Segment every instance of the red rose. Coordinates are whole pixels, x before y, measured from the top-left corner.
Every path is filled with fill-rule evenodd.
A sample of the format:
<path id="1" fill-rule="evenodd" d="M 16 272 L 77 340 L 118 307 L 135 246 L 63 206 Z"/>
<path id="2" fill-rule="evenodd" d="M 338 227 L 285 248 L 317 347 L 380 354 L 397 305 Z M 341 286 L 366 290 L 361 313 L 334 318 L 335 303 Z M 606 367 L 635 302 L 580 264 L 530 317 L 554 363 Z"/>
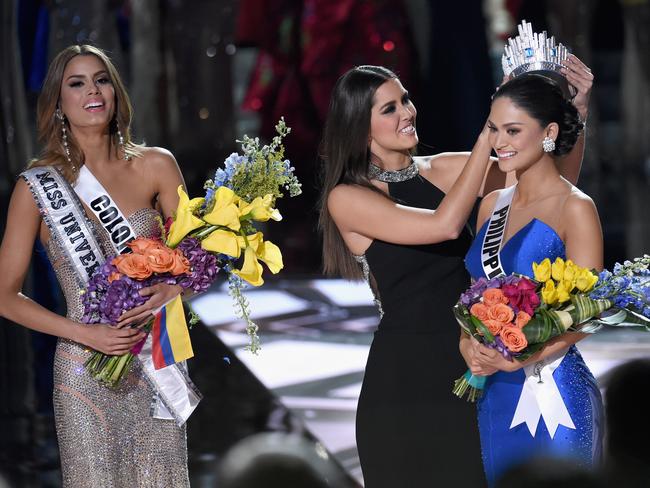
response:
<path id="1" fill-rule="evenodd" d="M 535 291 L 537 287 L 533 282 L 523 277 L 516 285 L 504 285 L 502 289 L 504 296 L 508 298 L 509 303 L 515 312 L 523 311 L 531 316 L 534 314 L 534 310 L 539 306 L 540 302 L 539 297 Z"/>

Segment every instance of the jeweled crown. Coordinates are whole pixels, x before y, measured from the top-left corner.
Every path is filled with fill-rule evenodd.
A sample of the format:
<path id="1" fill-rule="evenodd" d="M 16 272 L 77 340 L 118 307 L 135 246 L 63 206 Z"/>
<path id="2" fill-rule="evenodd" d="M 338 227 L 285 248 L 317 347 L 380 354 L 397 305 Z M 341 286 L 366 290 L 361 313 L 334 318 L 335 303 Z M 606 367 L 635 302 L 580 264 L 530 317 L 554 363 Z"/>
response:
<path id="1" fill-rule="evenodd" d="M 562 43 L 556 44 L 554 36 L 548 37 L 547 32 L 533 33 L 532 24 L 523 20 L 518 27 L 519 36 L 514 38 L 509 38 L 502 57 L 503 72 L 509 79 L 531 71 L 549 71 L 560 73 L 561 63 L 568 57 L 569 51 Z"/>

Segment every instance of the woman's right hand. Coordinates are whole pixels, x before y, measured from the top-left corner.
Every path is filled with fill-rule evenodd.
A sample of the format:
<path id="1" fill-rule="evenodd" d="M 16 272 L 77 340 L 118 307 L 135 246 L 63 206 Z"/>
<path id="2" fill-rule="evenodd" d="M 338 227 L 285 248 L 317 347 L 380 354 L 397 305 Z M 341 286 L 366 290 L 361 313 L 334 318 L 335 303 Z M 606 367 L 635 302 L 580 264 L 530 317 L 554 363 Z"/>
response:
<path id="1" fill-rule="evenodd" d="M 127 327 L 119 328 L 106 324 L 95 324 L 91 325 L 81 324 L 77 342 L 81 343 L 97 351 L 110 355 L 121 355 L 128 352 L 147 335 L 141 329 Z"/>
<path id="2" fill-rule="evenodd" d="M 489 144 L 489 139 L 490 129 L 489 122 L 490 121 L 486 120 L 482 130 L 479 134 L 478 138 L 478 142 L 479 141 L 485 144 Z"/>
<path id="3" fill-rule="evenodd" d="M 471 347 L 469 347 L 468 356 L 468 366 L 471 372 L 475 376 L 489 376 L 497 372 L 499 368 L 486 364 L 482 359 L 480 353 L 482 349 L 487 349 L 486 347 L 479 343 L 476 339 L 472 338 Z"/>

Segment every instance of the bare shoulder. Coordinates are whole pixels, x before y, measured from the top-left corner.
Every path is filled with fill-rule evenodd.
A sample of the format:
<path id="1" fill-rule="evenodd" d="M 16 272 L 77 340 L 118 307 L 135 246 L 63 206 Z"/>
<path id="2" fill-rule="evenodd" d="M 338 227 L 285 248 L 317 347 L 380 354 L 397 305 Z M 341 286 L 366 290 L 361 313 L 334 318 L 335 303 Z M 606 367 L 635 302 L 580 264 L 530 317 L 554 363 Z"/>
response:
<path id="1" fill-rule="evenodd" d="M 484 197 L 483 198 L 480 205 L 477 218 L 477 228 L 481 226 L 488 219 L 496 204 L 498 198 L 502 190 L 494 190 Z"/>
<path id="2" fill-rule="evenodd" d="M 159 147 L 146 147 L 141 149 L 141 161 L 148 166 L 154 167 L 157 169 L 167 169 L 176 167 L 177 163 L 172 153 L 167 149 Z"/>
<path id="3" fill-rule="evenodd" d="M 179 184 L 184 186 L 183 180 L 179 166 L 173 155 L 169 150 L 158 147 L 148 147 L 142 149 L 142 156 L 139 158 L 147 178 L 154 182 L 154 186 L 158 192 L 167 187 L 173 188 L 175 190 Z"/>
<path id="4" fill-rule="evenodd" d="M 376 193 L 372 190 L 359 185 L 347 184 L 339 184 L 330 191 L 327 201 L 330 212 L 340 208 L 349 210 L 356 205 L 366 201 L 366 199 L 374 197 Z"/>
<path id="5" fill-rule="evenodd" d="M 565 217 L 572 220 L 581 219 L 587 217 L 598 215 L 596 206 L 592 198 L 574 186 L 572 186 L 570 193 L 564 206 L 563 213 Z"/>
<path id="6" fill-rule="evenodd" d="M 23 178 L 19 178 L 16 183 L 10 199 L 7 215 L 7 226 L 12 225 L 12 230 L 16 226 L 21 229 L 36 225 L 41 219 L 40 212 L 32 194 L 28 184 Z M 61 193 L 57 191 L 48 192 L 48 198 L 52 198 L 58 202 L 57 195 Z"/>
<path id="7" fill-rule="evenodd" d="M 490 211 L 494 206 L 499 196 L 503 189 L 498 189 L 490 192 L 482 199 L 481 204 L 481 208 L 485 207 Z"/>
<path id="8" fill-rule="evenodd" d="M 329 194 L 327 200 L 327 206 L 330 213 L 337 223 L 341 224 L 364 218 L 383 213 L 388 207 L 394 205 L 391 200 L 381 193 L 381 190 L 374 190 L 360 185 L 350 184 L 338 184 Z"/>
<path id="9" fill-rule="evenodd" d="M 28 210 L 32 215 L 39 215 L 38 207 L 27 182 L 21 177 L 17 179 L 11 200 L 12 204 L 14 203 L 21 208 L 22 211 Z"/>

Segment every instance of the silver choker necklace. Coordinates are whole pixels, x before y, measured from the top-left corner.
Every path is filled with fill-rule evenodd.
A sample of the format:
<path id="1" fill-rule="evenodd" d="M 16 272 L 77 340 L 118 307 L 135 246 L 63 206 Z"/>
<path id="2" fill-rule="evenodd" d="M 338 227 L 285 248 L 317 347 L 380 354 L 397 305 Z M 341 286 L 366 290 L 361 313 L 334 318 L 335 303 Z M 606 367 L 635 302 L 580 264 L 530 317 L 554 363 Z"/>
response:
<path id="1" fill-rule="evenodd" d="M 418 166 L 412 159 L 411 164 L 405 168 L 396 171 L 384 170 L 372 163 L 369 163 L 368 174 L 368 179 L 375 179 L 382 182 L 389 183 L 401 182 L 409 180 L 415 177 L 419 173 Z"/>

